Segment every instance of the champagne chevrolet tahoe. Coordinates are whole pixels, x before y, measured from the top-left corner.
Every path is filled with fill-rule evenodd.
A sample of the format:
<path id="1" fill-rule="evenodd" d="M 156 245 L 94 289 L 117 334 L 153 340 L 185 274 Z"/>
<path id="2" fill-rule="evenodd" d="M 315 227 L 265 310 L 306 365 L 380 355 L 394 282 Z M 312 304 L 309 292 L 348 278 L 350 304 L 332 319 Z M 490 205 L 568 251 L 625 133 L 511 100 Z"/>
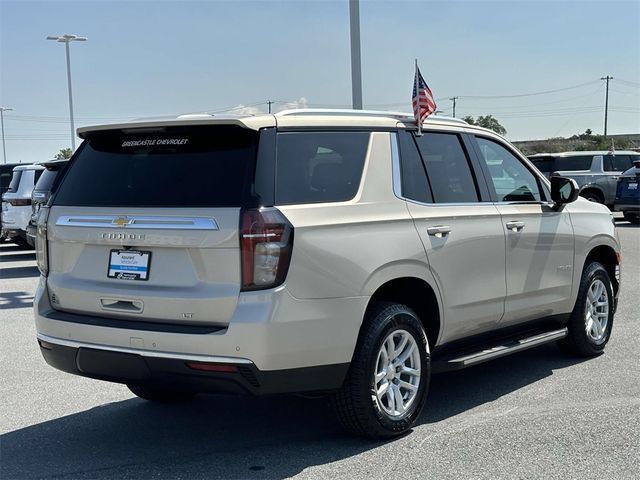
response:
<path id="1" fill-rule="evenodd" d="M 425 403 L 431 374 L 471 366 L 553 341 L 569 353 L 585 356 L 599 355 L 610 338 L 619 288 L 620 249 L 611 212 L 604 206 L 579 198 L 575 181 L 561 177 L 545 178 L 518 150 L 495 133 L 454 119 L 430 118 L 419 135 L 411 116 L 386 112 L 297 110 L 271 115 L 228 117 L 200 115 L 82 128 L 77 132 L 84 140 L 66 168 L 47 207 L 41 208 L 38 219 L 37 262 L 42 273 L 34 302 L 37 336 L 43 357 L 53 367 L 77 375 L 126 384 L 138 397 L 157 402 L 183 402 L 197 393 L 321 393 L 329 395 L 339 421 L 348 431 L 375 438 L 391 437 L 407 431 L 417 421 Z"/>

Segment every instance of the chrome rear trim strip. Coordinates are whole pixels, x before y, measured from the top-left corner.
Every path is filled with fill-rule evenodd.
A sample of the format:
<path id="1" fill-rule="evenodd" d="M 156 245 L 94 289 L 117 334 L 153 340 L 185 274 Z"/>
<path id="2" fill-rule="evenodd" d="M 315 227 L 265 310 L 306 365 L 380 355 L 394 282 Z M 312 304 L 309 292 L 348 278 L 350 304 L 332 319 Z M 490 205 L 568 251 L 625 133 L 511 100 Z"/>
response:
<path id="1" fill-rule="evenodd" d="M 215 219 L 211 218 L 195 217 L 172 217 L 150 216 L 138 216 L 92 215 L 88 216 L 82 215 L 65 215 L 58 218 L 56 222 L 57 226 L 89 227 L 110 228 L 114 228 L 121 229 L 125 228 L 146 229 L 169 229 L 192 230 L 219 230 L 219 227 Z"/>
<path id="2" fill-rule="evenodd" d="M 213 363 L 248 364 L 254 363 L 249 359 L 237 357 L 216 356 L 192 354 L 185 354 L 170 352 L 162 352 L 145 350 L 130 348 L 102 345 L 57 338 L 39 333 L 37 335 L 38 340 L 52 344 L 74 348 L 87 348 L 108 351 L 135 354 L 145 357 L 172 359 L 188 361 L 208 362 Z"/>

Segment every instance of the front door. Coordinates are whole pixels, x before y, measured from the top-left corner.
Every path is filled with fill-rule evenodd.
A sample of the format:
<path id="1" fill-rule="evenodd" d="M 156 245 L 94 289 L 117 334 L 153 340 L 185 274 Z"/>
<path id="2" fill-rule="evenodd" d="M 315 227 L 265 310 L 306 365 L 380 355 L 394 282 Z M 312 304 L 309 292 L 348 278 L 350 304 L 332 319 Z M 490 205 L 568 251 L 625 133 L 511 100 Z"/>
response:
<path id="1" fill-rule="evenodd" d="M 495 205 L 500 213 L 502 224 L 506 234 L 506 281 L 507 287 L 504 316 L 500 325 L 505 326 L 530 320 L 568 312 L 573 308 L 569 303 L 571 295 L 574 264 L 574 246 L 573 229 L 569 215 L 565 210 L 556 211 L 547 197 L 548 193 L 542 188 L 541 179 L 530 170 L 528 166 L 504 145 L 493 139 L 476 136 L 481 161 L 485 162 L 489 186 L 495 193 Z"/>

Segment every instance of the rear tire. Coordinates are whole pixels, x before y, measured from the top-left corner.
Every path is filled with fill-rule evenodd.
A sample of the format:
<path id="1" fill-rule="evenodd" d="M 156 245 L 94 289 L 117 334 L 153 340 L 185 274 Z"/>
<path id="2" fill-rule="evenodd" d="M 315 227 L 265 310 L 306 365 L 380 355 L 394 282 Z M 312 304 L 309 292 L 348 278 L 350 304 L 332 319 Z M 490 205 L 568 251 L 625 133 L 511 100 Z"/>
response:
<path id="1" fill-rule="evenodd" d="M 568 323 L 568 336 L 558 342 L 558 346 L 567 353 L 582 357 L 593 357 L 601 354 L 610 338 L 613 324 L 614 310 L 614 296 L 610 278 L 605 268 L 599 262 L 590 262 L 585 268 L 582 277 L 575 306 Z"/>
<path id="2" fill-rule="evenodd" d="M 179 403 L 191 400 L 196 394 L 192 392 L 179 391 L 160 387 L 152 387 L 144 385 L 128 384 L 127 386 L 132 393 L 145 400 L 160 403 L 165 403 L 169 404 L 174 403 Z"/>
<path id="3" fill-rule="evenodd" d="M 623 212 L 624 219 L 633 224 L 640 224 L 640 214 L 628 212 Z"/>
<path id="4" fill-rule="evenodd" d="M 605 202 L 604 201 L 600 195 L 594 192 L 590 191 L 582 193 L 579 195 L 591 202 L 603 204 Z"/>
<path id="5" fill-rule="evenodd" d="M 430 377 L 430 359 L 427 340 L 422 324 L 415 313 L 405 305 L 390 303 L 375 303 L 367 312 L 347 377 L 342 387 L 331 399 L 331 404 L 339 422 L 345 430 L 355 434 L 375 439 L 383 439 L 400 435 L 408 431 L 419 417 L 425 403 Z"/>

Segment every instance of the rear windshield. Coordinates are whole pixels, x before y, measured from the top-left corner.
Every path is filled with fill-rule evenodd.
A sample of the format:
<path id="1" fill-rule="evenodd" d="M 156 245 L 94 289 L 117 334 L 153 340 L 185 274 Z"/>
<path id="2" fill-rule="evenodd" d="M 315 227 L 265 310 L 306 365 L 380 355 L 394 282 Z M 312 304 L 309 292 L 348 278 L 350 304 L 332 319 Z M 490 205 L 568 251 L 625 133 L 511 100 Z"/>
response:
<path id="1" fill-rule="evenodd" d="M 54 181 L 59 171 L 60 170 L 51 170 L 47 169 L 42 172 L 39 179 L 38 179 L 34 190 L 43 191 L 50 191 Z"/>
<path id="2" fill-rule="evenodd" d="M 17 170 L 13 172 L 13 175 L 7 191 L 10 192 L 17 192 L 22 174 L 23 170 Z"/>
<path id="3" fill-rule="evenodd" d="M 203 126 L 147 129 L 133 129 L 103 133 L 95 133 L 86 141 L 68 166 L 54 200 L 53 205 L 131 207 L 220 207 L 243 206 L 253 195 L 252 190 L 258 132 L 234 126 Z"/>

